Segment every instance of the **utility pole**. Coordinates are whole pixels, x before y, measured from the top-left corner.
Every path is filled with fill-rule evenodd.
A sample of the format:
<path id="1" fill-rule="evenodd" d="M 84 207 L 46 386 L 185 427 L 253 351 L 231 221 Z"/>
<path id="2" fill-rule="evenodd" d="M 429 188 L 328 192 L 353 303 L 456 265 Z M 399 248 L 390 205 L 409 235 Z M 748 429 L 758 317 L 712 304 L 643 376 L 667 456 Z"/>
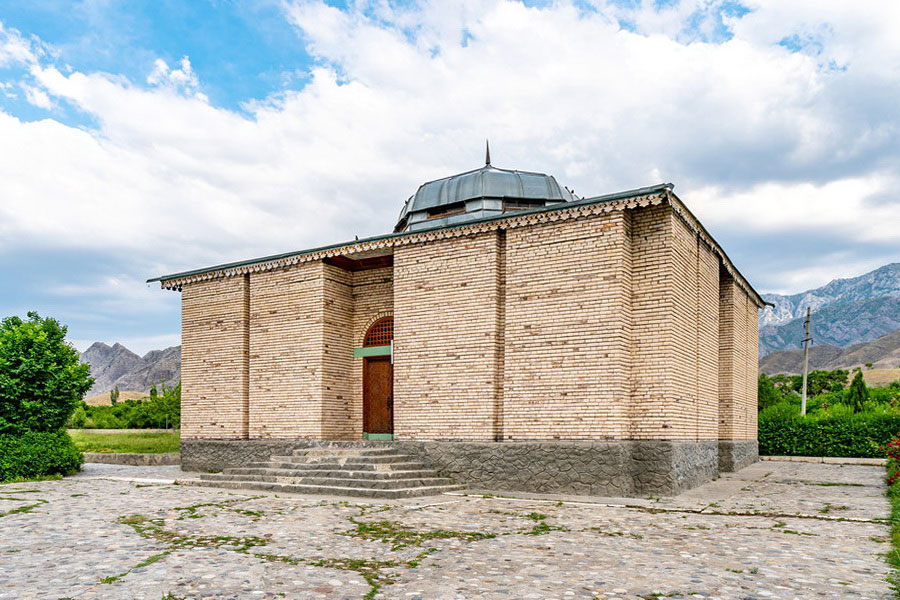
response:
<path id="1" fill-rule="evenodd" d="M 805 321 L 804 352 L 803 376 L 802 383 L 802 393 L 801 414 L 806 415 L 807 397 L 808 364 L 809 352 L 809 343 L 811 342 L 810 331 L 810 323 L 811 319 L 810 314 L 810 307 L 807 307 L 807 313 Z"/>

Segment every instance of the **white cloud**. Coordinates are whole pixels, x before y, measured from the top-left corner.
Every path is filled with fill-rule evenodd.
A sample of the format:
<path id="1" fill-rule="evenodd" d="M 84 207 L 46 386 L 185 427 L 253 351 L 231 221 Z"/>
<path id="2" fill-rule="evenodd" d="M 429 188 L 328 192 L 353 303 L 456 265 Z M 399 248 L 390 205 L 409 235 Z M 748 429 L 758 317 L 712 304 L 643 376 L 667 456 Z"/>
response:
<path id="1" fill-rule="evenodd" d="M 38 57 L 41 53 L 41 49 L 38 45 L 22 36 L 18 30 L 5 27 L 0 21 L 0 67 L 5 67 L 14 64 L 33 64 L 37 62 Z"/>
<path id="2" fill-rule="evenodd" d="M 838 179 L 823 184 L 768 182 L 758 184 L 742 190 L 728 192 L 717 186 L 699 188 L 689 193 L 691 207 L 706 225 L 726 227 L 737 222 L 748 231 L 792 233 L 806 229 L 816 230 L 832 237 L 846 237 L 860 242 L 877 243 L 900 242 L 900 206 L 896 203 L 871 203 L 870 199 L 885 196 L 900 186 L 900 176 L 896 173 L 876 173 L 863 176 Z"/>
<path id="3" fill-rule="evenodd" d="M 166 62 L 158 57 L 155 61 L 153 69 L 146 80 L 148 84 L 159 87 L 167 87 L 174 90 L 178 90 L 202 100 L 207 100 L 206 96 L 197 91 L 200 85 L 199 78 L 193 70 L 189 59 L 186 55 L 179 62 L 180 68 L 170 68 Z"/>
<path id="4" fill-rule="evenodd" d="M 44 91 L 40 89 L 22 82 L 21 81 L 20 86 L 25 93 L 25 96 L 28 103 L 34 106 L 48 110 L 52 108 L 52 103 L 48 94 Z"/>
<path id="5" fill-rule="evenodd" d="M 895 185 L 900 177 L 896 99 L 900 94 L 900 38 L 893 33 L 900 3 L 830 2 L 753 0 L 751 12 L 740 18 L 721 15 L 721 2 L 692 0 L 658 10 L 648 1 L 629 11 L 604 2 L 586 13 L 563 1 L 541 9 L 501 0 L 434 1 L 407 8 L 375 1 L 344 12 L 320 2 L 294 2 L 284 8 L 318 62 L 304 87 L 248 104 L 244 114 L 211 106 L 187 56 L 174 67 L 158 59 L 143 85 L 101 73 L 64 72 L 20 37 L 0 36 L 0 59 L 29 65 L 32 86 L 51 102 L 71 104 L 94 119 L 98 129 L 80 129 L 51 120 L 24 122 L 0 112 L 0 187 L 0 252 L 27 246 L 104 249 L 133 254 L 162 272 L 334 242 L 389 231 L 405 198 L 422 182 L 479 165 L 482 139 L 491 137 L 496 165 L 549 172 L 582 195 L 595 195 L 672 179 L 683 199 L 711 224 L 741 221 L 752 231 L 837 231 L 851 221 L 860 240 L 900 245 L 896 205 L 868 206 L 863 200 Z M 809 47 L 796 53 L 778 43 L 795 35 Z"/>

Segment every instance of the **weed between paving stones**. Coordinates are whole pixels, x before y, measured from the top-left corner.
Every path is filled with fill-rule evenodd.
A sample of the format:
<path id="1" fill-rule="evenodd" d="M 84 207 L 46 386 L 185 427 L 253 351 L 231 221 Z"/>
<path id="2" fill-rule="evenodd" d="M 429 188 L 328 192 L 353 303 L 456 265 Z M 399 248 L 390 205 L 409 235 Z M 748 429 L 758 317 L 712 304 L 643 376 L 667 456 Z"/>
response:
<path id="1" fill-rule="evenodd" d="M 16 494 L 42 493 L 40 490 L 0 490 L 0 500 L 16 501 L 23 502 L 33 502 L 33 503 L 15 508 L 4 512 L 0 512 L 0 518 L 16 514 L 28 513 L 32 511 L 43 504 L 49 503 L 47 500 L 40 498 L 23 498 L 12 495 Z"/>
<path id="2" fill-rule="evenodd" d="M 385 586 L 395 582 L 397 569 L 418 567 L 423 559 L 439 551 L 435 546 L 427 548 L 414 557 L 405 561 L 330 557 L 303 558 L 270 553 L 254 550 L 269 543 L 269 537 L 249 536 L 205 536 L 179 533 L 166 528 L 164 518 L 151 518 L 141 515 L 130 515 L 119 519 L 120 523 L 130 526 L 142 537 L 164 544 L 168 549 L 154 555 L 123 573 L 102 579 L 100 583 L 115 583 L 133 570 L 160 560 L 176 549 L 193 548 L 217 548 L 253 556 L 260 560 L 343 570 L 357 573 L 367 582 L 369 589 L 363 598 L 370 600 Z M 532 527 L 499 533 L 459 531 L 441 529 L 420 531 L 392 519 L 366 520 L 371 515 L 392 510 L 398 507 L 365 505 L 358 507 L 358 513 L 346 518 L 355 527 L 339 534 L 365 540 L 385 543 L 394 551 L 422 545 L 431 540 L 452 539 L 473 542 L 509 535 L 543 535 L 555 531 L 569 531 L 564 527 L 548 524 L 548 515 L 536 512 L 522 513 L 493 510 L 489 511 L 533 522 Z M 262 511 L 247 510 L 233 505 L 262 497 L 256 496 L 231 499 L 216 503 L 204 503 L 175 508 L 180 514 L 174 520 L 212 516 L 198 512 L 201 508 L 211 508 L 230 512 L 256 521 L 266 513 Z M 642 540 L 642 535 L 617 531 L 605 531 L 597 527 L 591 527 L 579 531 L 593 531 L 610 536 L 628 536 Z M 690 595 L 682 592 L 655 593 L 640 598 L 663 598 Z M 782 528 L 785 522 L 777 522 L 773 529 L 796 535 L 816 535 Z M 683 511 L 634 507 L 653 514 Z M 311 505 L 351 507 L 347 502 Z M 705 511 L 701 514 L 743 514 L 720 511 Z M 746 515 L 759 517 L 769 515 L 753 512 Z"/>
<path id="3" fill-rule="evenodd" d="M 397 522 L 388 520 L 374 521 L 360 521 L 353 517 L 348 518 L 357 528 L 342 534 L 372 541 L 380 541 L 391 545 L 391 550 L 396 551 L 411 546 L 417 546 L 427 540 L 456 538 L 470 541 L 495 538 L 497 534 L 478 532 L 461 532 L 442 529 L 424 532 L 414 530 Z"/>
<path id="4" fill-rule="evenodd" d="M 250 555 L 265 561 L 336 569 L 357 572 L 370 587 L 363 599 L 371 600 L 383 586 L 392 584 L 396 579 L 384 570 L 403 568 L 417 568 L 424 558 L 439 550 L 431 546 L 405 562 L 389 560 L 338 558 L 332 557 L 304 558 L 252 551 L 252 549 L 269 544 L 269 539 L 256 536 L 203 536 L 178 533 L 165 528 L 165 518 L 151 518 L 137 514 L 119 518 L 119 523 L 130 526 L 139 536 L 167 545 L 168 549 L 152 556 L 122 573 L 100 579 L 100 583 L 109 584 L 115 583 L 133 571 L 162 559 L 177 549 L 194 548 L 217 548 Z M 439 529 L 428 531 L 419 531 L 391 520 L 365 521 L 362 517 L 396 508 L 392 506 L 375 507 L 368 505 L 360 507 L 358 514 L 347 518 L 356 527 L 341 534 L 347 536 L 390 544 L 392 551 L 420 545 L 429 540 L 444 539 L 458 539 L 470 542 L 495 538 L 499 534 L 484 532 L 468 532 Z M 182 512 L 175 520 L 209 516 L 198 513 L 201 508 L 215 508 L 228 511 L 257 520 L 265 512 L 241 509 L 231 505 L 261 497 L 237 498 L 217 503 L 202 503 L 173 509 Z M 527 514 L 509 513 L 514 516 L 535 522 L 531 529 L 523 529 L 502 534 L 542 535 L 554 531 L 567 531 L 567 528 L 546 524 L 547 515 L 533 512 Z M 334 504 L 349 508 L 347 502 Z"/>
<path id="5" fill-rule="evenodd" d="M 243 516 L 253 517 L 253 521 L 257 521 L 259 517 L 265 515 L 264 511 L 255 511 L 237 508 L 230 506 L 233 504 L 258 499 L 266 496 L 252 496 L 252 497 L 232 499 L 217 503 L 200 503 L 184 507 L 177 507 L 173 510 L 187 512 L 176 519 L 181 520 L 189 518 L 194 519 L 206 516 L 197 512 L 199 508 L 212 507 L 237 513 Z"/>

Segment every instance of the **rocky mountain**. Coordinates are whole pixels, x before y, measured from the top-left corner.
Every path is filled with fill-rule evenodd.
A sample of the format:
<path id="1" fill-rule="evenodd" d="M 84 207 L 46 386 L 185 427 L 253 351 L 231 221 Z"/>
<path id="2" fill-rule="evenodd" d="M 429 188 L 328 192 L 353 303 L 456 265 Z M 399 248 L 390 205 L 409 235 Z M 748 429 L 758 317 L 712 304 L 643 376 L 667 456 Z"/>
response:
<path id="1" fill-rule="evenodd" d="M 900 363 L 900 329 L 871 341 L 842 348 L 832 345 L 814 345 L 810 347 L 809 362 L 810 370 L 820 369 L 829 370 L 841 368 L 850 370 L 854 367 L 862 367 L 871 362 L 874 369 L 896 369 Z M 803 350 L 788 350 L 771 353 L 760 359 L 759 371 L 771 375 L 782 373 L 795 374 L 802 372 Z"/>
<path id="2" fill-rule="evenodd" d="M 764 309 L 760 315 L 760 357 L 776 351 L 800 348 L 803 340 L 803 322 L 807 305 L 812 308 L 812 334 L 814 346 L 829 345 L 843 347 L 870 341 L 900 328 L 900 263 L 892 263 L 855 278 L 834 280 L 819 288 L 792 295 L 763 294 L 763 298 L 776 305 Z"/>
<path id="3" fill-rule="evenodd" d="M 96 342 L 81 354 L 81 361 L 91 366 L 91 374 L 96 380 L 94 385 L 87 395 L 101 394 L 118 387 L 121 392 L 126 390 L 144 392 L 148 391 L 152 385 L 158 385 L 162 382 L 168 385 L 175 385 L 180 378 L 180 346 L 170 347 L 163 350 L 154 350 L 141 357 L 119 343 L 110 346 L 102 342 Z"/>

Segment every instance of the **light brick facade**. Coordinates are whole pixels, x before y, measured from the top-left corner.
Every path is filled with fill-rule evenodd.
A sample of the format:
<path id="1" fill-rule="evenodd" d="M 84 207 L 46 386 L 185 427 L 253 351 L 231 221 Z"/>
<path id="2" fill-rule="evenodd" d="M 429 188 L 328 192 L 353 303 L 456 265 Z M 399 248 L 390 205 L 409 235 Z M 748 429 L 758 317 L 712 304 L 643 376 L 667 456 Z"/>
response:
<path id="1" fill-rule="evenodd" d="M 333 248 L 162 278 L 163 285 L 183 292 L 183 438 L 356 440 L 363 437 L 363 359 L 353 357 L 369 326 L 383 316 L 393 316 L 394 439 L 403 440 L 673 440 L 677 441 L 756 440 L 757 313 L 762 301 L 674 193 L 667 191 L 608 202 L 567 206 L 450 228 L 375 238 Z M 368 268 L 349 268 L 372 256 L 393 261 Z"/>

